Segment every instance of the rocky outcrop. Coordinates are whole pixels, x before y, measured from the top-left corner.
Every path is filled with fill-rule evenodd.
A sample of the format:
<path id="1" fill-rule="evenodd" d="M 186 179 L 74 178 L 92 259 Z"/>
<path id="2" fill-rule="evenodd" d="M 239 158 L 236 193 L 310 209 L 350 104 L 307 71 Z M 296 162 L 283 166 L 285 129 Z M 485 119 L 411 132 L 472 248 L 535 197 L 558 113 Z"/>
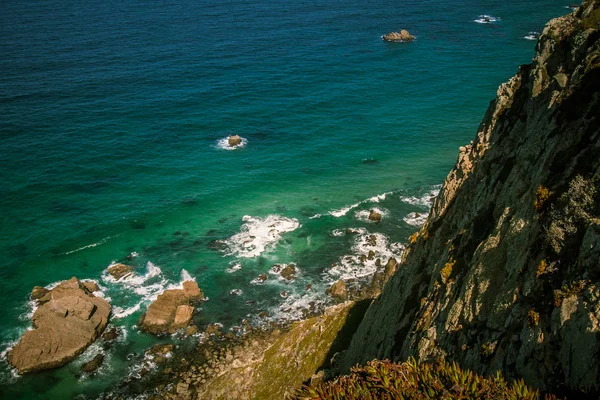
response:
<path id="1" fill-rule="evenodd" d="M 330 296 L 334 298 L 341 299 L 346 299 L 348 295 L 347 287 L 346 283 L 342 280 L 341 279 L 337 281 L 325 291 Z"/>
<path id="2" fill-rule="evenodd" d="M 238 135 L 233 135 L 228 138 L 228 144 L 230 147 L 234 147 L 240 145 L 242 142 L 242 140 L 240 136 Z"/>
<path id="3" fill-rule="evenodd" d="M 210 399 L 230 398 L 235 399 L 284 399 L 301 387 L 302 383 L 309 380 L 320 368 L 329 365 L 329 358 L 334 355 L 335 346 L 334 342 L 344 327 L 348 328 L 352 313 L 357 312 L 355 308 L 356 303 L 347 302 L 330 308 L 322 315 L 295 323 L 287 332 L 276 331 L 264 340 L 253 340 L 249 346 L 228 351 L 221 365 L 213 367 L 219 373 L 208 379 L 202 378 L 201 384 L 193 385 L 184 382 L 186 391 L 197 393 L 195 398 Z M 178 389 L 177 394 L 182 395 Z"/>
<path id="4" fill-rule="evenodd" d="M 165 290 L 148 308 L 146 312 L 140 319 L 140 327 L 145 331 L 156 334 L 162 334 L 173 333 L 178 330 L 187 327 L 191 322 L 194 310 L 192 303 L 201 300 L 204 296 L 202 292 L 195 281 L 184 281 L 182 289 L 173 289 Z"/>
<path id="5" fill-rule="evenodd" d="M 61 282 L 58 286 L 42 295 L 39 299 L 44 301 L 35 312 L 32 319 L 33 329 L 25 333 L 19 342 L 9 353 L 8 360 L 21 374 L 58 367 L 67 363 L 83 352 L 102 332 L 107 325 L 111 309 L 110 304 L 103 299 L 95 296 L 76 278 L 74 277 L 67 281 Z M 36 288 L 33 292 L 41 294 L 45 292 Z"/>
<path id="6" fill-rule="evenodd" d="M 533 63 L 521 66 L 514 77 L 500 87 L 483 120 L 474 141 L 461 149 L 455 168 L 449 174 L 425 224 L 404 254 L 402 264 L 370 308 L 339 365 L 344 372 L 357 363 L 363 364 L 375 358 L 404 361 L 411 355 L 423 361 L 443 357 L 486 376 L 500 370 L 509 378 L 523 377 L 527 383 L 546 390 L 596 391 L 600 390 L 600 262 L 600 34 L 598 30 L 599 1 L 586 1 L 573 14 L 550 21 L 541 35 Z"/>
<path id="7" fill-rule="evenodd" d="M 456 166 L 449 174 L 425 224 L 405 253 L 402 265 L 370 308 L 340 366 L 342 370 L 375 358 L 403 361 L 411 355 L 423 360 L 445 357 L 486 376 L 499 370 L 510 378 L 522 377 L 528 383 L 546 390 L 600 390 L 600 368 L 596 361 L 600 355 L 600 132 L 600 45 L 598 28 L 590 27 L 589 19 L 600 12 L 598 2 L 586 1 L 575 13 L 549 22 L 540 38 L 532 64 L 521 66 L 516 76 L 499 88 L 497 97 L 491 104 L 473 142 L 461 149 Z"/>
<path id="8" fill-rule="evenodd" d="M 399 32 L 392 32 L 385 35 L 381 38 L 385 41 L 396 42 L 407 42 L 412 41 L 416 38 L 406 30 L 402 30 Z"/>

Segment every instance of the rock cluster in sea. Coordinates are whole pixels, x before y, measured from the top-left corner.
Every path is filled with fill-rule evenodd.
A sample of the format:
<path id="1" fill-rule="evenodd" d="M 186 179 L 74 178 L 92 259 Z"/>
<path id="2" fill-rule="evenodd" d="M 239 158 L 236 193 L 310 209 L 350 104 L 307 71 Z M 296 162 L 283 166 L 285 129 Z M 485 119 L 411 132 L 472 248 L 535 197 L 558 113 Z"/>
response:
<path id="1" fill-rule="evenodd" d="M 83 352 L 87 347 L 97 339 L 107 325 L 112 306 L 108 302 L 92 293 L 93 289 L 98 287 L 92 282 L 82 282 L 74 277 L 49 290 L 36 286 L 32 292 L 32 298 L 37 301 L 39 305 L 32 318 L 33 330 L 28 331 L 23 335 L 18 343 L 8 354 L 8 360 L 21 374 L 58 367 L 67 363 Z"/>
<path id="2" fill-rule="evenodd" d="M 415 37 L 406 30 L 405 31 L 404 29 L 399 32 L 392 32 L 385 35 L 381 38 L 385 41 L 396 42 L 407 42 L 415 40 Z"/>

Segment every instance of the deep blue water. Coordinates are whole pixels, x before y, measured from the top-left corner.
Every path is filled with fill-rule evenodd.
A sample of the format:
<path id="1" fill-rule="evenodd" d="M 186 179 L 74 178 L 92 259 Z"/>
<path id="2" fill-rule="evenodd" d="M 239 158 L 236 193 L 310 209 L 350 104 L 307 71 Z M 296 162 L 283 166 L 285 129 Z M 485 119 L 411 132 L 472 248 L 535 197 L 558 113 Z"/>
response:
<path id="1" fill-rule="evenodd" d="M 320 306 L 327 304 L 324 288 L 337 278 L 365 277 L 374 270 L 355 256 L 373 250 L 384 260 L 401 252 L 401 245 L 419 226 L 412 213 L 426 214 L 430 197 L 455 162 L 458 148 L 472 139 L 496 88 L 532 57 L 536 41 L 523 39 L 531 30 L 540 32 L 548 19 L 569 12 L 559 0 L 509 1 L 306 1 L 302 2 L 252 1 L 29 1 L 11 0 L 0 3 L 0 251 L 0 306 L 4 314 L 0 322 L 0 352 L 11 346 L 30 325 L 28 297 L 33 285 L 48 285 L 71 276 L 98 281 L 115 308 L 111 323 L 125 332 L 96 377 L 79 377 L 78 366 L 100 350 L 94 347 L 63 369 L 19 378 L 0 360 L 0 394 L 8 398 L 70 398 L 80 394 L 93 399 L 134 370 L 142 350 L 157 341 L 134 326 L 151 298 L 188 275 L 197 280 L 209 298 L 195 318 L 200 327 L 219 321 L 229 330 L 246 317 L 259 324 L 258 312 L 267 310 L 273 320 L 296 318 L 311 301 Z M 252 284 L 252 280 L 278 263 L 296 263 L 300 276 L 289 285 L 272 275 L 264 285 Z M 139 276 L 132 282 L 114 283 L 103 272 L 115 260 L 132 264 Z M 414 43 L 384 43 L 379 36 L 405 27 L 418 38 Z M 235 132 L 247 140 L 245 147 L 232 151 L 219 148 L 219 141 Z M 375 206 L 385 212 L 382 224 L 366 222 L 364 213 Z M 473 22 L 483 13 L 500 18 L 489 25 Z M 378 246 L 370 249 L 363 241 L 370 234 L 378 234 Z M 358 236 L 343 234 L 346 228 L 364 228 Z"/>

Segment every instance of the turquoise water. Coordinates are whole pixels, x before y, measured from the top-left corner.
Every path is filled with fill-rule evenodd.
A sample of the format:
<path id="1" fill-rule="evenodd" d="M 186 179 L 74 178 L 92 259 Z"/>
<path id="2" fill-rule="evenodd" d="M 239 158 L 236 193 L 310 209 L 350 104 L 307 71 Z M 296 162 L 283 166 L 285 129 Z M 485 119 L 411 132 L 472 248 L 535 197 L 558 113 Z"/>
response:
<path id="1" fill-rule="evenodd" d="M 200 327 L 215 321 L 233 329 L 245 317 L 257 323 L 301 317 L 303 307 L 327 305 L 324 288 L 339 277 L 364 279 L 374 268 L 357 260 L 357 255 L 373 250 L 382 258 L 399 255 L 409 235 L 418 228 L 418 215 L 427 212 L 429 199 L 455 162 L 458 147 L 472 139 L 497 86 L 532 58 L 535 42 L 524 38 L 530 31 L 541 31 L 547 19 L 569 12 L 559 0 L 539 0 L 526 2 L 422 1 L 364 3 L 357 1 L 308 1 L 297 3 L 269 1 L 93 2 L 9 1 L 0 4 L 0 131 L 1 291 L 0 352 L 10 347 L 30 325 L 28 296 L 33 285 L 47 285 L 74 276 L 98 281 L 115 308 L 111 324 L 123 330 L 118 344 L 105 351 L 95 346 L 67 367 L 31 376 L 18 377 L 0 360 L 0 394 L 7 398 L 95 398 L 136 369 L 142 350 L 158 340 L 135 329 L 137 320 L 149 302 L 165 288 L 189 277 L 196 279 L 208 298 L 194 319 Z M 262 286 L 252 280 L 279 263 L 295 263 L 299 271 L 297 281 L 287 284 L 272 274 Z M 104 272 L 112 262 L 126 262 L 136 269 L 134 281 L 115 283 Z M 79 364 L 102 350 L 108 357 L 96 377 L 79 376 Z M 384 43 L 381 34 L 406 27 L 418 38 L 414 43 Z M 246 146 L 232 151 L 220 148 L 219 141 L 234 133 L 246 138 Z M 364 212 L 376 207 L 385 213 L 381 225 L 365 221 Z M 483 13 L 500 18 L 489 25 L 475 22 Z M 365 245 L 365 236 L 377 233 L 377 247 Z M 345 228 L 363 228 L 358 235 L 345 235 Z M 270 312 L 266 321 L 257 317 L 260 311 Z"/>

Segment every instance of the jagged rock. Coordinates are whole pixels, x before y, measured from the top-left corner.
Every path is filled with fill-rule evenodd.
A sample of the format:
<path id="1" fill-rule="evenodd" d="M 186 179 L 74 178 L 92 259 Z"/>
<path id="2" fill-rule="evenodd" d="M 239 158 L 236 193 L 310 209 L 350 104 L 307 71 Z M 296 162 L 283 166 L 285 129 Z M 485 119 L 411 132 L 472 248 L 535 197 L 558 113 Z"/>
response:
<path id="1" fill-rule="evenodd" d="M 102 332 L 107 325 L 111 309 L 110 304 L 104 300 L 91 294 L 77 278 L 73 277 L 69 280 L 64 281 L 44 296 L 49 296 L 49 301 L 41 305 L 35 312 L 32 319 L 34 329 L 26 332 L 18 343 L 8 354 L 8 360 L 21 374 L 53 368 L 66 364 L 86 349 Z"/>
<path id="2" fill-rule="evenodd" d="M 296 268 L 293 264 L 289 264 L 281 270 L 280 275 L 286 280 L 290 281 L 295 279 L 296 269 Z"/>
<path id="3" fill-rule="evenodd" d="M 93 281 L 83 281 L 82 283 L 84 287 L 90 291 L 91 292 L 95 292 L 100 290 L 100 289 L 97 283 Z"/>
<path id="4" fill-rule="evenodd" d="M 205 332 L 208 335 L 220 335 L 221 333 L 222 326 L 219 324 L 210 324 L 206 327 Z"/>
<path id="5" fill-rule="evenodd" d="M 397 260 L 395 258 L 391 257 L 388 261 L 385 266 L 384 273 L 384 280 L 387 282 L 393 275 L 396 272 L 398 264 Z"/>
<path id="6" fill-rule="evenodd" d="M 331 287 L 327 289 L 326 293 L 332 297 L 340 299 L 346 299 L 348 294 L 347 290 L 347 286 L 346 282 L 340 279 L 341 280 L 336 281 Z"/>
<path id="7" fill-rule="evenodd" d="M 230 147 L 233 147 L 238 145 L 242 143 L 242 140 L 240 136 L 238 135 L 233 135 L 228 138 L 228 143 Z"/>
<path id="8" fill-rule="evenodd" d="M 39 300 L 41 299 L 51 291 L 43 287 L 38 286 L 34 286 L 30 298 L 33 300 Z"/>
<path id="9" fill-rule="evenodd" d="M 83 364 L 81 368 L 82 371 L 86 373 L 90 373 L 94 372 L 99 368 L 103 361 L 105 357 L 101 354 L 97 354 L 93 359 L 88 362 Z"/>
<path id="10" fill-rule="evenodd" d="M 184 328 L 188 325 L 191 320 L 194 309 L 189 303 L 203 298 L 203 294 L 195 281 L 187 281 L 183 283 L 183 289 L 173 289 L 165 290 L 148 308 L 146 312 L 140 319 L 140 327 L 144 330 L 156 334 L 163 334 L 172 333 L 179 329 Z"/>
<path id="11" fill-rule="evenodd" d="M 112 327 L 104 332 L 101 338 L 106 341 L 111 341 L 116 339 L 119 335 L 119 331 L 116 327 Z"/>
<path id="12" fill-rule="evenodd" d="M 402 265 L 386 284 L 379 298 L 373 302 L 340 361 L 340 371 L 376 358 L 431 360 L 442 356 L 484 376 L 500 371 L 509 379 L 523 378 L 526 383 L 545 391 L 600 392 L 600 281 L 597 273 L 600 262 L 600 212 L 599 207 L 600 147 L 599 114 L 600 50 L 599 29 L 592 27 L 600 10 L 600 2 L 586 0 L 574 13 L 552 20 L 540 36 L 532 64 L 521 66 L 515 76 L 499 87 L 496 98 L 490 105 L 471 145 L 464 146 L 433 204 L 429 217 L 403 258 Z"/>
<path id="13" fill-rule="evenodd" d="M 261 283 L 262 283 L 268 279 L 268 275 L 264 273 L 262 274 L 261 274 L 257 277 L 257 281 Z"/>
<path id="14" fill-rule="evenodd" d="M 119 280 L 132 274 L 133 273 L 133 269 L 129 266 L 121 263 L 117 263 L 112 265 L 108 267 L 108 272 L 115 280 Z"/>
<path id="15" fill-rule="evenodd" d="M 368 219 L 375 222 L 379 222 L 382 220 L 382 216 L 381 213 L 377 212 L 374 210 L 370 210 L 369 214 Z"/>
<path id="16" fill-rule="evenodd" d="M 406 30 L 402 30 L 399 32 L 392 32 L 387 34 L 383 36 L 383 40 L 385 41 L 398 42 L 405 42 L 412 41 L 416 38 Z"/>

